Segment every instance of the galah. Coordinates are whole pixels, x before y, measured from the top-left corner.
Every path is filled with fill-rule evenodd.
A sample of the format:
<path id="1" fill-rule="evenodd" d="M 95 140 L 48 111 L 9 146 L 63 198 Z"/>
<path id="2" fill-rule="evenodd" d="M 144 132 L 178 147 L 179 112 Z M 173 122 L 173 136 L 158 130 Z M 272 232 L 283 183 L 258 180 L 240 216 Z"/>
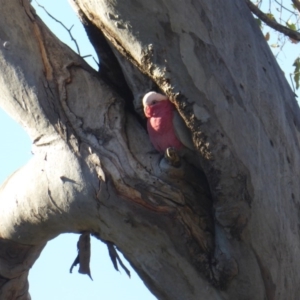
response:
<path id="1" fill-rule="evenodd" d="M 185 147 L 194 150 L 194 146 L 191 137 L 191 135 L 185 124 L 176 110 L 174 106 L 166 96 L 152 91 L 143 96 L 143 103 L 145 116 L 148 118 L 147 123 L 147 128 L 151 143 L 153 144 L 154 148 L 160 152 L 165 152 L 167 148 L 171 147 L 179 151 L 183 150 Z"/>

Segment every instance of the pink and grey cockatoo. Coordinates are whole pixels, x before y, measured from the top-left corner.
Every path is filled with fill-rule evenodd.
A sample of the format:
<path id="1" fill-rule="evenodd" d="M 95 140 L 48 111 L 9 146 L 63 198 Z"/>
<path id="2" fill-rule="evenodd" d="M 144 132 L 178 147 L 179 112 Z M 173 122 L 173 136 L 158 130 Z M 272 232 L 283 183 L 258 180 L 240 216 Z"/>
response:
<path id="1" fill-rule="evenodd" d="M 209 187 L 207 180 L 197 156 L 197 152 L 194 146 L 190 132 L 174 106 L 166 96 L 152 91 L 146 94 L 143 98 L 144 113 L 147 118 L 147 128 L 151 142 L 156 150 L 165 154 L 165 158 L 168 163 L 177 168 L 182 164 L 179 157 L 183 156 L 190 165 L 188 175 L 186 173 L 185 178 L 190 178 L 190 182 L 194 182 L 194 178 L 198 178 L 200 180 L 196 182 L 196 190 L 201 186 L 201 190 L 205 185 L 205 190 L 209 191 Z M 202 185 L 198 184 L 202 181 Z"/>
<path id="2" fill-rule="evenodd" d="M 144 112 L 147 119 L 147 128 L 151 143 L 153 144 L 154 148 L 160 152 L 164 153 L 166 149 L 171 147 L 180 152 L 186 148 L 194 151 L 194 146 L 191 138 L 191 134 L 170 100 L 164 95 L 152 91 L 144 95 L 143 100 Z"/>

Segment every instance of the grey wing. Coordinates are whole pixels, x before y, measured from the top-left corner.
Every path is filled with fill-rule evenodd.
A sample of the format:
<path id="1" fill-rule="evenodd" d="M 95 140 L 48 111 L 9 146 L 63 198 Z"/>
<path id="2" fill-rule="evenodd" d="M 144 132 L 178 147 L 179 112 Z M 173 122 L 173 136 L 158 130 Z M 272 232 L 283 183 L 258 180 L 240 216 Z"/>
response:
<path id="1" fill-rule="evenodd" d="M 195 148 L 192 140 L 192 136 L 190 131 L 187 127 L 183 120 L 177 111 L 174 111 L 173 122 L 175 134 L 177 138 L 181 141 L 183 145 L 191 150 L 195 150 Z"/>

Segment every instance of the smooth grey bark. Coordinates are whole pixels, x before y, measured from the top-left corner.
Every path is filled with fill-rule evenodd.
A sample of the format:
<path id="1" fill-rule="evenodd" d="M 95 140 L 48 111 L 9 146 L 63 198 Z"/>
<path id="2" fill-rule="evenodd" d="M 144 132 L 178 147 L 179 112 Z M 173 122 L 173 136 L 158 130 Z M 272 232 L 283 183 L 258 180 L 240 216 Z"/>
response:
<path id="1" fill-rule="evenodd" d="M 299 109 L 292 93 L 244 2 L 240 1 L 178 1 L 170 0 L 98 1 L 76 0 L 72 2 L 85 24 L 105 67 L 97 74 L 88 67 L 85 62 L 59 41 L 48 31 L 26 2 L 1 0 L 0 16 L 0 105 L 26 128 L 32 139 L 34 156 L 29 164 L 12 175 L 0 189 L 0 235 L 1 239 L 0 264 L 0 299 L 28 299 L 27 276 L 29 269 L 48 240 L 63 232 L 90 232 L 100 239 L 114 243 L 127 258 L 152 292 L 160 299 L 296 299 L 298 294 L 299 246 Z M 181 169 L 169 166 L 159 154 L 154 154 L 145 130 L 139 121 L 141 117 L 141 96 L 152 88 L 160 89 L 172 99 L 190 130 L 198 153 L 193 165 L 183 162 Z M 209 187 L 198 168 L 200 164 L 207 178 Z"/>

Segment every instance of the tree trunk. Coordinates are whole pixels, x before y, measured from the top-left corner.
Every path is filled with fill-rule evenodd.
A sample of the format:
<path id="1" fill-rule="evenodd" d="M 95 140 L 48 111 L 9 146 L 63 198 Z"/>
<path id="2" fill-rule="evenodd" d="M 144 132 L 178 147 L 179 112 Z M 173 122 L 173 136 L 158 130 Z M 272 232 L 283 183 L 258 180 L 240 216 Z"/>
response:
<path id="1" fill-rule="evenodd" d="M 26 1 L 1 1 L 0 17 L 0 105 L 23 125 L 32 139 L 34 156 L 29 163 L 11 176 L 0 188 L 0 299 L 29 299 L 27 279 L 28 271 L 48 240 L 64 232 L 89 232 L 101 240 L 114 244 L 123 253 L 151 291 L 160 299 L 269 299 L 297 299 L 300 261 L 299 220 L 299 109 L 293 94 L 248 9 L 243 1 L 202 0 L 180 1 L 171 0 L 151 1 L 72 0 L 73 4 L 81 18 L 101 60 L 100 73 L 94 71 L 46 28 Z M 192 133 L 196 150 L 192 161 L 185 162 L 178 168 L 172 167 L 153 148 L 146 133 L 141 104 L 142 95 L 153 89 L 165 93 L 173 102 Z"/>

